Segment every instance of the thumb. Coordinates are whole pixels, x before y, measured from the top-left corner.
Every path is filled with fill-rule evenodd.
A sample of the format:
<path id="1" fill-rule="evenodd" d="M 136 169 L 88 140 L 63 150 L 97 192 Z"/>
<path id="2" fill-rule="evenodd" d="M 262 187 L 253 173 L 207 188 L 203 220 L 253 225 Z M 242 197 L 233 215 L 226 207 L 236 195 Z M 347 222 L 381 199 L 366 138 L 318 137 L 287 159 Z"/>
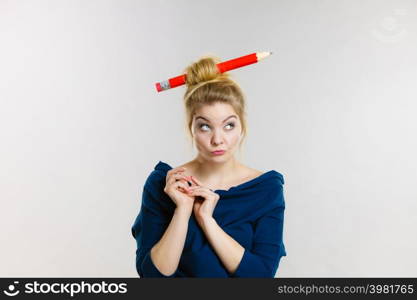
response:
<path id="1" fill-rule="evenodd" d="M 201 205 L 199 202 L 194 202 L 193 208 L 194 212 L 198 212 L 199 208 Z"/>

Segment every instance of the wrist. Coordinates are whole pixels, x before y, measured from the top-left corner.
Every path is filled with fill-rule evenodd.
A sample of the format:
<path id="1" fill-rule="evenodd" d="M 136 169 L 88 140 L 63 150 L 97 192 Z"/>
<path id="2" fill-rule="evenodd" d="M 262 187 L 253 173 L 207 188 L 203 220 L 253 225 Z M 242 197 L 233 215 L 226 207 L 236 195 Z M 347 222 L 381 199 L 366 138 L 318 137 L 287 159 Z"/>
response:
<path id="1" fill-rule="evenodd" d="M 206 229 L 206 228 L 215 224 L 217 224 L 215 219 L 211 216 L 204 216 L 206 217 L 201 217 L 199 221 L 200 221 L 200 225 L 204 228 L 202 229 Z"/>
<path id="2" fill-rule="evenodd" d="M 192 212 L 192 207 L 181 206 L 177 206 L 174 213 L 180 215 L 188 215 L 190 216 Z"/>

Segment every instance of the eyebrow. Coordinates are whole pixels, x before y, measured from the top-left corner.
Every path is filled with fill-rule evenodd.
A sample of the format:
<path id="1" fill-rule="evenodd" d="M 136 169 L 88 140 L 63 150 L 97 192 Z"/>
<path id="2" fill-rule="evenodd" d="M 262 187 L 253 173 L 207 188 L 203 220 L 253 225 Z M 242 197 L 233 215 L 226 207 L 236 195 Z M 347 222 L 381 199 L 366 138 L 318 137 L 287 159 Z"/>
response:
<path id="1" fill-rule="evenodd" d="M 206 120 L 207 122 L 211 122 L 209 120 L 201 116 L 197 116 L 195 120 L 199 119 L 200 118 Z M 238 117 L 236 115 L 232 115 L 228 117 L 223 121 L 223 123 L 229 119 L 229 118 L 236 117 L 234 118 Z"/>

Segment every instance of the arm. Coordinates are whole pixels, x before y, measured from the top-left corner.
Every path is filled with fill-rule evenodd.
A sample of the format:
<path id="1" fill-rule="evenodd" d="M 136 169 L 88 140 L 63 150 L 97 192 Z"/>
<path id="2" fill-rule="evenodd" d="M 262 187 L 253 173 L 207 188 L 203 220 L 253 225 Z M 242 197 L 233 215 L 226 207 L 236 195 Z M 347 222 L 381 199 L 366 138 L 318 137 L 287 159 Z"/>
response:
<path id="1" fill-rule="evenodd" d="M 151 258 L 154 264 L 164 276 L 172 276 L 178 267 L 181 255 L 183 250 L 186 237 L 191 210 L 176 208 L 171 222 L 161 239 L 151 250 Z"/>
<path id="2" fill-rule="evenodd" d="M 132 233 L 137 242 L 136 261 L 136 268 L 140 277 L 175 277 L 181 254 L 182 253 L 188 228 L 188 220 L 191 214 L 191 211 L 175 209 L 173 216 L 168 215 L 163 208 L 160 201 L 158 202 L 146 188 L 143 189 L 142 204 L 140 212 L 132 228 Z"/>
<path id="3" fill-rule="evenodd" d="M 236 241 L 226 233 L 222 229 L 213 218 L 204 220 L 203 225 L 203 230 L 208 240 L 232 277 L 262 277 L 273 278 L 277 270 L 281 256 L 286 255 L 282 239 L 284 208 L 280 207 L 272 210 L 266 215 L 260 218 L 256 224 L 253 241 L 253 247 L 249 249 L 243 247 Z"/>
<path id="4" fill-rule="evenodd" d="M 212 246 L 229 273 L 234 273 L 238 266 L 242 258 L 245 249 L 235 240 L 222 229 L 217 223 L 213 217 L 203 219 L 202 225 L 202 229 L 206 236 L 209 242 Z"/>
<path id="5" fill-rule="evenodd" d="M 280 260 L 282 256 L 286 256 L 286 253 L 283 241 L 283 231 L 284 211 L 285 207 L 281 206 L 273 209 L 263 216 L 256 222 L 254 232 L 252 247 L 251 249 L 246 249 L 238 268 L 231 276 L 234 277 L 259 277 L 274 278 L 279 265 Z"/>

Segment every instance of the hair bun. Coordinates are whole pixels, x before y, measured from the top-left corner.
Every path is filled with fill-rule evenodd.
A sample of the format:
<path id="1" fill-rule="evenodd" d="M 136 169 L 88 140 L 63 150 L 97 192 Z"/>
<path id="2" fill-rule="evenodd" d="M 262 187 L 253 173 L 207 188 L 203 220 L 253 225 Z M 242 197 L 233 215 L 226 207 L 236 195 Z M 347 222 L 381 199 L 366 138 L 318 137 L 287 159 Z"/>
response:
<path id="1" fill-rule="evenodd" d="M 209 56 L 205 56 L 201 57 L 198 61 L 193 63 L 186 68 L 184 73 L 186 74 L 186 85 L 190 87 L 200 84 L 200 83 L 223 78 L 227 78 L 228 76 L 227 74 L 218 72 L 217 63 L 221 62 L 220 58 L 211 55 Z"/>

